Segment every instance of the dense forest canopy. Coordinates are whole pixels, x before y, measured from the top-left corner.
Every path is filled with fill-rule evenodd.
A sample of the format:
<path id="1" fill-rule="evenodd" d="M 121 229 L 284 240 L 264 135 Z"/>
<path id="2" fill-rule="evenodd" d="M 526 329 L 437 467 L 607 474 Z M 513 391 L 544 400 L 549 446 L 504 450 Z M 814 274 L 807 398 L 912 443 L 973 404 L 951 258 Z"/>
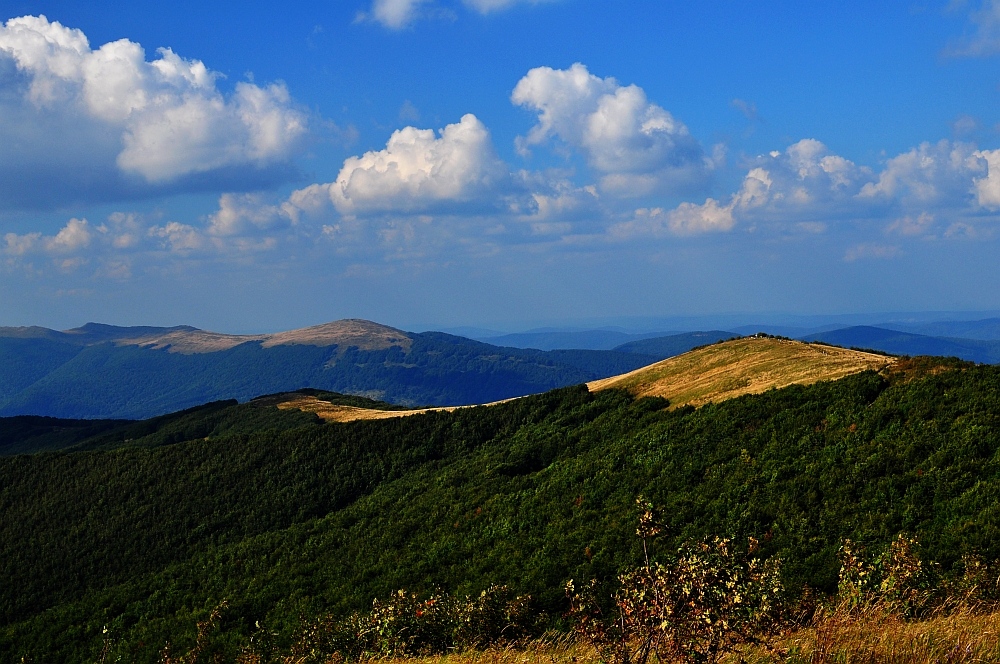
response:
<path id="1" fill-rule="evenodd" d="M 786 588 L 832 590 L 836 583 L 838 546 L 845 537 L 878 545 L 904 532 L 918 536 L 924 556 L 947 567 L 968 551 L 1000 558 L 1000 368 L 906 361 L 885 376 L 870 372 L 806 387 L 796 386 L 695 408 L 666 409 L 663 399 L 637 399 L 616 389 L 593 394 L 580 385 L 494 406 L 333 425 L 304 412 L 278 410 L 267 401 L 215 404 L 152 421 L 112 425 L 67 451 L 0 458 L 0 556 L 5 582 L 0 588 L 0 659 L 13 662 L 32 652 L 38 661 L 91 661 L 101 646 L 105 626 L 136 661 L 152 661 L 166 640 L 182 646 L 193 638 L 196 619 L 226 599 L 228 607 L 221 629 L 237 643 L 263 624 L 276 639 L 289 639 L 302 616 L 360 610 L 398 588 L 474 593 L 496 582 L 531 596 L 553 618 L 565 610 L 562 586 L 568 578 L 610 578 L 637 559 L 633 502 L 642 493 L 668 516 L 663 547 L 708 534 L 758 536 L 769 554 L 783 557 Z"/>

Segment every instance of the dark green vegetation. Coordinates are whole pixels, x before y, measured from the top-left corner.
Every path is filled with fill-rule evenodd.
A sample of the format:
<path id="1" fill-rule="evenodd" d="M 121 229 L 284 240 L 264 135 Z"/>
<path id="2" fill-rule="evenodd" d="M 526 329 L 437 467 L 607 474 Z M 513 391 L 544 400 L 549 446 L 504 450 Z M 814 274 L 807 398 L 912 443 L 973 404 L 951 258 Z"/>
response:
<path id="1" fill-rule="evenodd" d="M 132 423 L 126 420 L 70 420 L 37 416 L 18 416 L 7 418 L 0 418 L 0 456 L 5 456 L 57 450 L 80 444 L 104 433 L 115 430 Z"/>
<path id="2" fill-rule="evenodd" d="M 639 354 L 609 351 L 575 350 L 542 351 L 498 347 L 442 333 L 398 334 L 410 340 L 408 349 L 397 345 L 369 351 L 351 345 L 294 343 L 266 347 L 259 341 L 247 341 L 224 350 L 189 353 L 143 347 L 131 341 L 144 335 L 199 332 L 193 328 L 120 328 L 91 324 L 67 333 L 37 328 L 7 328 L 0 330 L 0 416 L 39 415 L 67 418 L 145 418 L 226 398 L 245 401 L 259 395 L 308 387 L 369 396 L 397 404 L 438 406 L 482 403 L 530 394 L 630 371 L 662 358 Z"/>
<path id="3" fill-rule="evenodd" d="M 291 641 L 303 618 L 362 609 L 399 588 L 473 595 L 494 583 L 534 597 L 538 607 L 556 617 L 566 609 L 562 586 L 567 579 L 609 578 L 641 559 L 635 534 L 634 501 L 639 493 L 663 508 L 668 529 L 657 545 L 672 551 L 681 541 L 711 534 L 760 538 L 766 554 L 782 556 L 785 588 L 836 589 L 841 540 L 885 545 L 903 531 L 918 534 L 923 558 L 949 566 L 969 551 L 1000 558 L 1000 368 L 958 365 L 939 373 L 910 360 L 888 379 L 870 372 L 807 387 L 792 387 L 695 409 L 663 410 L 663 400 L 636 400 L 615 390 L 592 394 L 578 386 L 489 407 L 387 420 L 326 425 L 310 414 L 277 410 L 265 399 L 248 404 L 220 403 L 99 433 L 77 450 L 0 458 L 0 661 L 94 661 L 102 648 L 104 627 L 124 661 L 153 662 L 168 639 L 180 653 L 193 644 L 196 622 L 226 599 L 215 643 L 222 651 L 264 636 L 279 644 Z"/>

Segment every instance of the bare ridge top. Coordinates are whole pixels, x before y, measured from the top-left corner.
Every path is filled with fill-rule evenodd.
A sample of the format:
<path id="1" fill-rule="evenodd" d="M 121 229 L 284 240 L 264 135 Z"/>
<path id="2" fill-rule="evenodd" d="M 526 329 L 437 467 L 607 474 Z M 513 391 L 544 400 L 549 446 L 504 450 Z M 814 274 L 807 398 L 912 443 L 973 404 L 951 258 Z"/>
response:
<path id="1" fill-rule="evenodd" d="M 346 319 L 300 329 L 270 334 L 244 335 L 217 333 L 188 326 L 164 327 L 122 327 L 90 323 L 81 327 L 61 332 L 39 327 L 0 327 L 0 337 L 33 338 L 47 338 L 84 346 L 106 342 L 112 342 L 120 346 L 138 346 L 151 349 L 166 349 L 174 353 L 194 354 L 224 351 L 248 342 L 259 342 L 264 347 L 287 345 L 300 345 L 354 347 L 367 351 L 387 349 L 396 346 L 408 351 L 413 341 L 406 332 L 387 326 L 361 319 Z"/>
<path id="2" fill-rule="evenodd" d="M 812 343 L 771 338 L 748 337 L 705 346 L 622 375 L 587 383 L 591 391 L 616 388 L 626 390 L 637 396 L 657 396 L 669 399 L 672 408 L 688 404 L 695 406 L 796 384 L 806 385 L 825 380 L 834 380 L 867 370 L 879 371 L 895 363 L 895 357 Z"/>
<path id="3" fill-rule="evenodd" d="M 269 335 L 262 345 L 265 347 L 294 344 L 324 346 L 338 345 L 343 346 L 355 346 L 362 350 L 381 350 L 396 346 L 409 350 L 412 340 L 407 333 L 397 329 L 362 319 L 345 319 L 315 326 Z"/>
<path id="4" fill-rule="evenodd" d="M 405 332 L 391 327 L 360 319 L 346 319 L 309 327 L 271 334 L 249 335 L 233 335 L 210 332 L 193 328 L 187 329 L 172 329 L 163 334 L 146 335 L 117 341 L 120 345 L 137 345 L 153 349 L 167 348 L 171 351 L 185 354 L 206 353 L 226 350 L 247 342 L 260 342 L 263 347 L 270 347 L 286 345 L 298 345 L 354 347 L 367 351 L 382 350 L 395 346 L 408 350 L 413 342 Z"/>

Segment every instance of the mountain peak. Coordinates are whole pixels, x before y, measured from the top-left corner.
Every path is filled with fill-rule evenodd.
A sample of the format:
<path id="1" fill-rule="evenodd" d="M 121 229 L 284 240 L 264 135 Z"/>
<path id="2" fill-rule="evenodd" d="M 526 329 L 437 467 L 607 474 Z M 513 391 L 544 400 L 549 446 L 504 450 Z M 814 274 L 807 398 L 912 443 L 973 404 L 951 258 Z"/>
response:
<path id="1" fill-rule="evenodd" d="M 294 344 L 324 346 L 355 346 L 362 350 L 381 350 L 396 346 L 409 350 L 413 339 L 405 332 L 385 325 L 362 319 L 344 319 L 319 325 L 268 335 L 262 345 L 266 347 Z"/>

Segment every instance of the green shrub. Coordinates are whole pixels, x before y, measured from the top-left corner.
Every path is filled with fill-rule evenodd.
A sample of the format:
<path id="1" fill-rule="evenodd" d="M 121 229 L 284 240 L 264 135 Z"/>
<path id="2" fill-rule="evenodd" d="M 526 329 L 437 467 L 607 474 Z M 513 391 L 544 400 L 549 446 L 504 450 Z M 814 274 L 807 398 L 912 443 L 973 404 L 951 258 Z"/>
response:
<path id="1" fill-rule="evenodd" d="M 305 663 L 329 661 L 330 657 L 357 660 L 379 657 L 399 657 L 438 654 L 453 650 L 484 648 L 497 643 L 512 641 L 534 635 L 539 625 L 539 613 L 533 610 L 530 596 L 516 596 L 505 586 L 493 585 L 476 596 L 459 597 L 446 593 L 436 593 L 426 597 L 401 589 L 385 600 L 374 600 L 371 612 L 364 614 L 357 613 L 340 620 L 327 616 L 305 623 L 291 651 L 296 660 Z"/>
<path id="2" fill-rule="evenodd" d="M 863 547 L 849 540 L 844 541 L 839 554 L 841 564 L 837 599 L 838 609 L 843 612 L 864 612 L 877 605 L 891 613 L 907 617 L 915 617 L 925 609 L 950 595 L 937 572 L 937 565 L 923 562 L 917 554 L 918 542 L 915 537 L 900 534 L 889 546 L 876 555 L 872 555 Z"/>
<path id="3" fill-rule="evenodd" d="M 662 662 L 713 663 L 740 644 L 757 642 L 772 631 L 778 623 L 782 591 L 779 560 L 760 559 L 756 540 L 751 539 L 746 550 L 737 551 L 730 540 L 716 537 L 685 543 L 667 563 L 650 562 L 647 540 L 661 533 L 661 527 L 656 524 L 651 507 L 640 499 L 640 523 L 637 533 L 642 539 L 646 559 L 643 565 L 619 575 L 620 586 L 614 596 L 614 606 L 609 616 L 601 609 L 596 580 L 578 590 L 571 579 L 565 588 L 571 605 L 569 614 L 578 633 L 593 644 L 604 661 L 616 664 L 644 664 L 652 656 Z"/>

